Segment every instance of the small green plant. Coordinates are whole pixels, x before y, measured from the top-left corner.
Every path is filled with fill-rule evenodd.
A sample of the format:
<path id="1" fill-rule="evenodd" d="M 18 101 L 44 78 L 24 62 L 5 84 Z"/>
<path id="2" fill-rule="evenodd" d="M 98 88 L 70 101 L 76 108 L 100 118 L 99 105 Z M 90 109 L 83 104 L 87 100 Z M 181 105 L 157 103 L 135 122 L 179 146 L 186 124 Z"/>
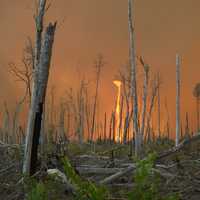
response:
<path id="1" fill-rule="evenodd" d="M 48 200 L 48 196 L 46 188 L 44 184 L 40 182 L 39 183 L 35 182 L 32 182 L 31 187 L 32 187 L 28 193 L 27 198 L 27 200 Z"/>
<path id="2" fill-rule="evenodd" d="M 76 174 L 68 159 L 65 157 L 62 161 L 64 166 L 64 170 L 66 175 L 71 182 L 76 188 L 76 192 L 75 197 L 76 200 L 105 200 L 106 198 L 107 192 L 105 188 L 103 187 L 97 187 L 96 185 L 89 181 L 82 180 L 80 176 Z"/>
<path id="3" fill-rule="evenodd" d="M 133 191 L 130 192 L 128 196 L 128 200 L 178 200 L 178 198 L 176 196 L 172 195 L 170 195 L 166 197 L 161 197 L 159 193 L 160 180 L 160 176 L 153 171 L 153 167 L 155 162 L 156 156 L 155 152 L 151 154 L 149 154 L 147 158 L 142 160 L 138 161 L 136 165 L 136 171 L 134 176 L 134 180 L 135 184 Z"/>

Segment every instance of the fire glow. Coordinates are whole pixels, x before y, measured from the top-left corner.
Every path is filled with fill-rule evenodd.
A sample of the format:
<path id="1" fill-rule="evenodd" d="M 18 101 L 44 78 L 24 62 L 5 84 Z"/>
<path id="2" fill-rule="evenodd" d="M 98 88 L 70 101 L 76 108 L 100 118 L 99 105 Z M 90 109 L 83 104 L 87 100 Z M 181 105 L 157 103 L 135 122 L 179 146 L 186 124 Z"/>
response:
<path id="1" fill-rule="evenodd" d="M 117 88 L 118 89 L 117 94 L 116 109 L 115 115 L 116 123 L 116 133 L 115 140 L 116 142 L 120 142 L 121 144 L 122 140 L 122 135 L 120 133 L 120 127 L 119 129 L 120 123 L 120 105 L 121 89 L 121 83 L 122 85 L 121 81 L 117 80 L 114 80 L 113 83 Z"/>

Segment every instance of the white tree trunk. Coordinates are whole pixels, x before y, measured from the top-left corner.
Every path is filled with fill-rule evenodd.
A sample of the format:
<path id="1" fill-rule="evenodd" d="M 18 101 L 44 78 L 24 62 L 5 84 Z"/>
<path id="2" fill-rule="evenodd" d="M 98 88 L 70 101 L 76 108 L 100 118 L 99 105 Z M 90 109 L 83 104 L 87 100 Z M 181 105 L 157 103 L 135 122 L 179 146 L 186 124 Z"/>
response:
<path id="1" fill-rule="evenodd" d="M 175 144 L 177 147 L 179 143 L 180 133 L 180 57 L 177 53 L 176 58 L 176 137 Z"/>
<path id="2" fill-rule="evenodd" d="M 129 51 L 130 60 L 131 70 L 131 87 L 133 106 L 133 120 L 135 136 L 135 152 L 136 156 L 138 156 L 141 149 L 140 139 L 138 123 L 138 103 L 137 90 L 136 71 L 136 65 L 135 46 L 135 40 L 134 29 L 132 13 L 132 0 L 128 0 L 128 16 L 129 34 L 129 44 L 130 42 Z"/>

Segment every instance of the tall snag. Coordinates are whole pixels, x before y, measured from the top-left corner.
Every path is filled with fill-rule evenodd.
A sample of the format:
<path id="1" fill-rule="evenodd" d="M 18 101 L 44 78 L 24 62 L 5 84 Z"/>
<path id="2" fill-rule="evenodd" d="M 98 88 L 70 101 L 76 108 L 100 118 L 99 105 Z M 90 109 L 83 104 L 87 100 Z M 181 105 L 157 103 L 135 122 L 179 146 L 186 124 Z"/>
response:
<path id="1" fill-rule="evenodd" d="M 179 143 L 180 133 L 180 57 L 177 53 L 176 58 L 176 137 L 175 144 L 177 147 Z"/>
<path id="2" fill-rule="evenodd" d="M 142 118 L 141 122 L 142 122 L 140 133 L 141 134 L 140 137 L 141 137 L 140 139 L 140 143 L 142 142 L 144 134 L 145 127 L 146 117 L 147 100 L 148 92 L 149 76 L 149 68 L 150 68 L 148 64 L 145 64 L 143 59 L 144 58 L 140 57 L 140 61 L 143 67 L 144 71 L 144 79 L 143 92 L 142 103 L 143 101 L 142 108 Z"/>
<path id="3" fill-rule="evenodd" d="M 132 13 L 132 0 L 128 0 L 128 17 L 129 35 L 129 53 L 131 69 L 131 89 L 133 105 L 133 120 L 135 136 L 135 152 L 136 156 L 138 156 L 141 149 L 140 139 L 138 123 L 138 103 L 137 90 L 136 71 L 136 65 L 135 46 L 135 39 Z"/>
<path id="4" fill-rule="evenodd" d="M 37 154 L 39 142 L 41 128 L 41 124 L 43 112 L 43 108 L 45 101 L 46 92 L 49 74 L 50 62 L 51 61 L 52 49 L 54 40 L 54 36 L 56 28 L 56 24 L 49 24 L 45 31 L 44 35 L 44 39 L 42 39 L 43 27 L 43 19 L 45 11 L 46 0 L 40 0 L 36 20 L 36 36 L 35 53 L 34 72 L 32 89 L 31 104 L 29 112 L 27 128 L 26 133 L 26 140 L 24 158 L 23 169 L 23 173 L 28 175 L 32 175 L 36 172 L 37 160 Z"/>

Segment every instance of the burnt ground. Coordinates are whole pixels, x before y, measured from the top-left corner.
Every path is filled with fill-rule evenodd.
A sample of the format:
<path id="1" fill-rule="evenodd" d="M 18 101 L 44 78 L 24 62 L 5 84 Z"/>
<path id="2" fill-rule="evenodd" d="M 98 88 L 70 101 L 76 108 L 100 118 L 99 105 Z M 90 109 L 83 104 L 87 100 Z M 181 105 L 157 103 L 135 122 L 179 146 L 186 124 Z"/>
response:
<path id="1" fill-rule="evenodd" d="M 59 156 L 61 151 L 64 151 L 66 155 L 70 158 L 72 165 L 78 174 L 85 179 L 98 183 L 104 179 L 135 163 L 129 153 L 129 147 L 116 145 L 115 146 L 107 144 L 96 145 L 95 152 L 91 152 L 91 145 L 85 145 L 71 144 L 60 147 L 57 145 L 52 145 L 48 147 L 44 163 L 43 164 L 44 168 L 57 168 L 61 171 L 63 171 L 62 165 L 59 161 Z M 161 175 L 161 182 L 160 193 L 164 195 L 170 193 L 179 193 L 180 199 L 187 200 L 200 200 L 200 142 L 198 141 L 185 147 L 180 151 L 157 161 L 154 169 Z M 22 183 L 22 176 L 21 172 L 22 166 L 23 151 L 21 147 L 12 145 L 0 145 L 0 200 L 21 200 L 24 196 L 24 187 Z M 134 187 L 133 176 L 133 171 L 132 171 L 106 185 L 111 193 L 110 199 L 126 199 L 127 193 Z M 65 185 L 56 185 L 53 189 L 57 196 L 54 199 L 70 199 L 65 189 Z M 164 143 L 149 145 L 145 148 L 147 152 L 153 149 L 160 152 L 172 147 Z M 38 179 L 42 179 L 47 175 L 38 173 Z M 48 198 L 53 199 L 53 195 Z"/>

